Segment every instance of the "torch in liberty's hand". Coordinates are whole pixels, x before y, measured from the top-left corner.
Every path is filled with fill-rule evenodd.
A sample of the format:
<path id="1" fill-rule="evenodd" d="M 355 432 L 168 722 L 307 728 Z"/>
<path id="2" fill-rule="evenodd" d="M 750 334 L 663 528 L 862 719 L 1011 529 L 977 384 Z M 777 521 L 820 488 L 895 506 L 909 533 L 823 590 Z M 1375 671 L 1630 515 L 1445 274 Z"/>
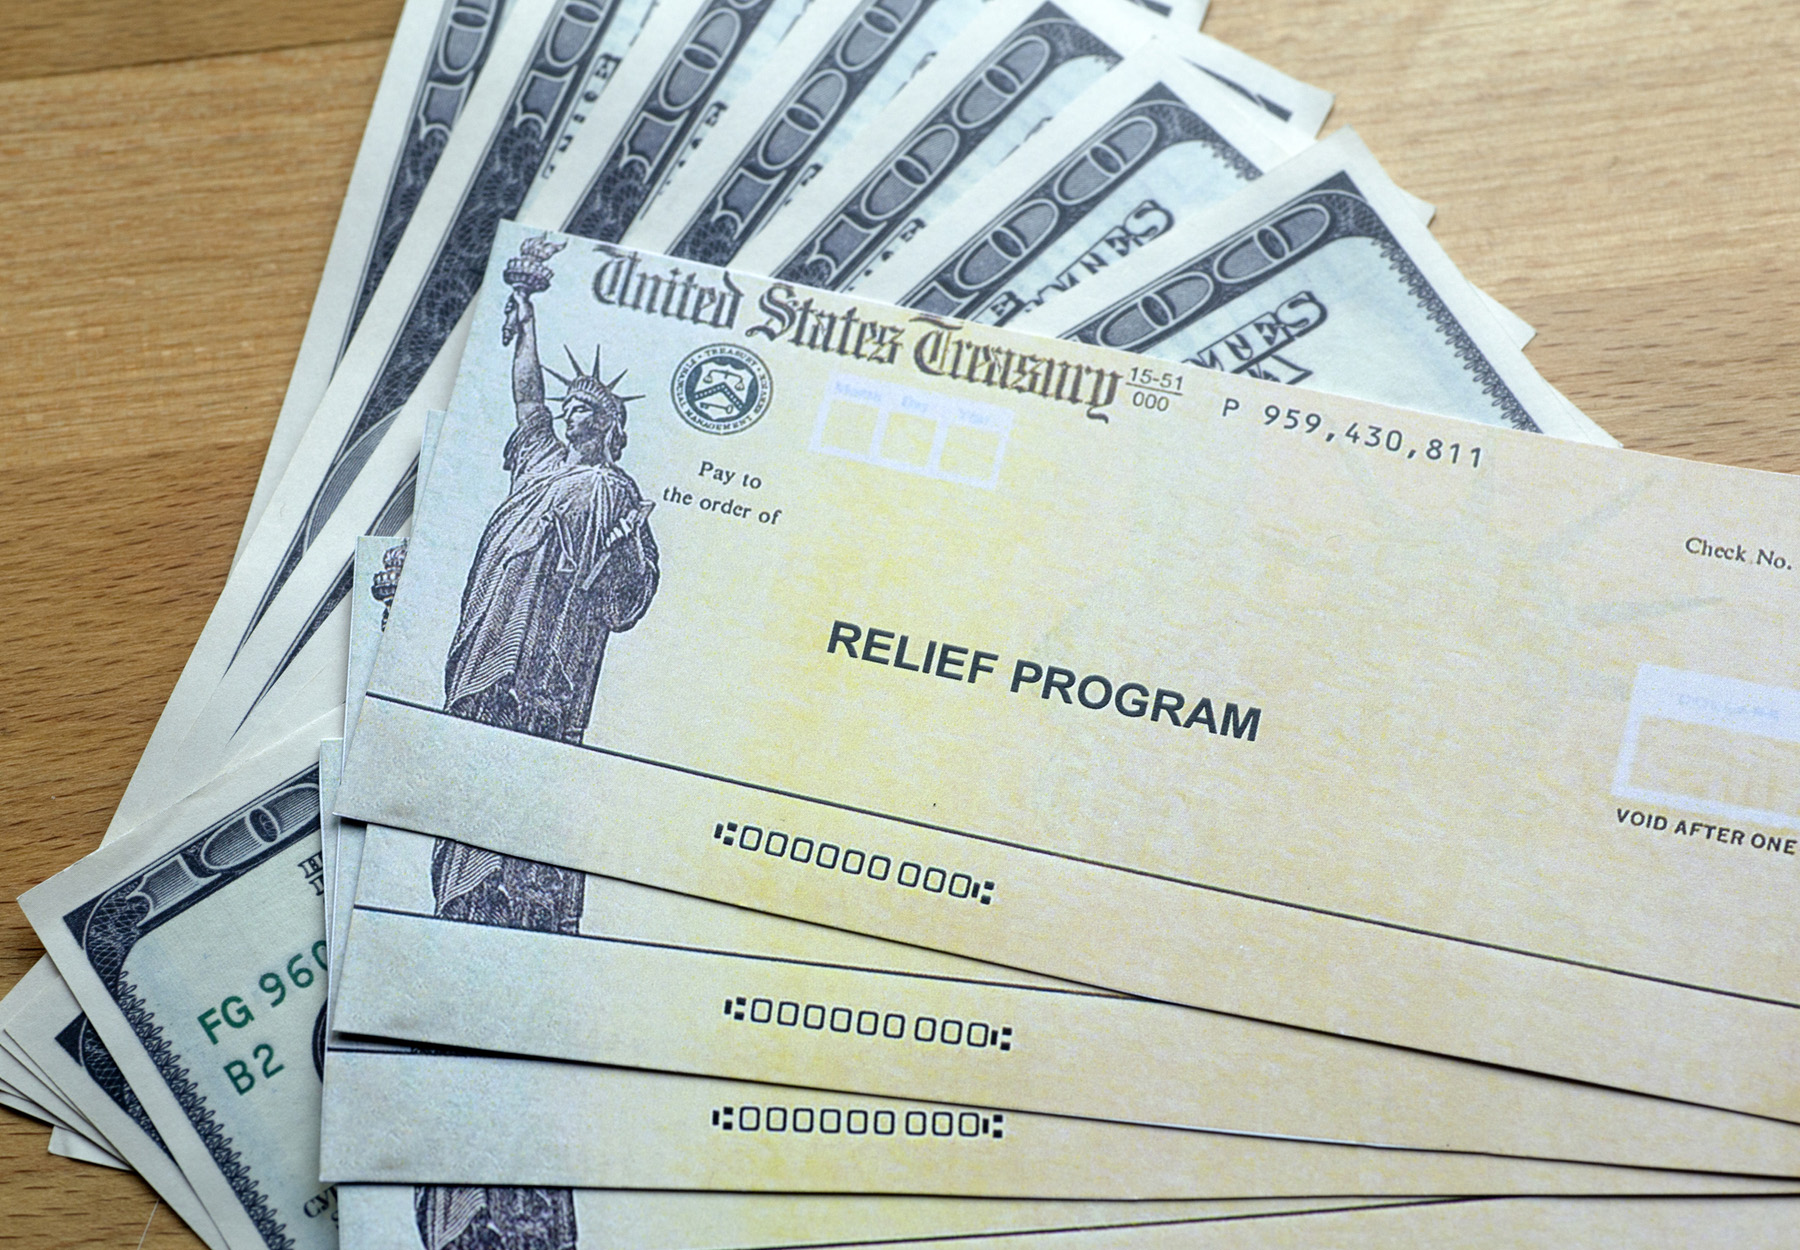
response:
<path id="1" fill-rule="evenodd" d="M 508 260 L 503 271 L 504 282 L 515 292 L 508 300 L 502 334 L 502 345 L 511 345 L 522 328 L 523 322 L 534 317 L 530 296 L 548 290 L 554 278 L 554 272 L 546 262 L 567 245 L 563 242 L 541 237 L 524 241 L 519 254 Z"/>

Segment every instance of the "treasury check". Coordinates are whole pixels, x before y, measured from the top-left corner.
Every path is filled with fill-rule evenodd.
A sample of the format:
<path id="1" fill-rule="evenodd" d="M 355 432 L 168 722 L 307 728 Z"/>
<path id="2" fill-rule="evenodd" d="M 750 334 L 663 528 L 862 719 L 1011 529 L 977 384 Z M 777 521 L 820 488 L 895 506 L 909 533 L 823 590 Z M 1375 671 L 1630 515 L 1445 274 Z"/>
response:
<path id="1" fill-rule="evenodd" d="M 871 140 L 851 145 L 787 202 L 739 252 L 735 262 L 750 270 L 835 289 L 852 285 L 967 189 L 1133 49 L 1155 38 L 1177 38 L 1158 22 L 1111 0 L 994 0 L 949 51 L 916 75 L 864 130 Z"/>
<path id="2" fill-rule="evenodd" d="M 321 1151 L 324 1178 L 336 1182 L 540 1185 L 766 1192 L 1126 1199 L 1292 1197 L 1337 1193 L 1793 1193 L 1794 1181 L 1316 1142 L 1029 1113 L 966 1104 L 873 1098 L 813 1089 L 516 1057 L 380 1047 L 340 1036 L 329 1043 L 324 1056 Z M 501 893 L 542 922 L 555 923 L 568 908 L 555 869 L 513 860 L 500 881 L 473 871 L 494 854 L 451 846 L 444 877 L 468 886 L 462 900 L 491 907 Z M 612 1000 L 620 1012 L 636 1012 L 629 996 Z M 411 965 L 436 967 L 430 950 Z"/>
<path id="3" fill-rule="evenodd" d="M 1427 1246 L 1435 1250 L 1490 1250 L 1494 1247 L 1679 1247 L 1728 1246 L 1735 1250 L 1788 1250 L 1800 1229 L 1800 1201 L 1791 1198 L 1709 1199 L 1573 1199 L 1518 1197 L 1467 1201 L 1428 1201 L 1356 1209 L 1340 1208 L 1267 1219 L 1172 1223 L 1104 1230 L 1073 1229 L 1067 1233 L 1023 1233 L 1000 1242 L 1009 1250 L 1320 1250 L 1390 1250 L 1398 1246 Z M 967 1250 L 967 1243 L 947 1238 L 909 1242 L 909 1250 Z"/>
<path id="4" fill-rule="evenodd" d="M 353 941 L 332 963 L 334 1026 L 346 1033 L 476 1050 L 1122 1121 L 1401 1147 L 1779 1176 L 1800 1176 L 1800 1127 L 1110 993 L 951 956 L 376 826 L 360 854 Z"/>
<path id="5" fill-rule="evenodd" d="M 1542 379 L 1515 345 L 1521 337 L 1464 278 L 1354 132 L 1342 129 L 1205 212 L 1193 214 L 1072 291 L 1017 318 L 1015 328 L 1444 415 L 1589 441 L 1614 442 Z"/>
<path id="6" fill-rule="evenodd" d="M 407 1042 L 1089 1117 L 1373 1144 L 1767 1175 L 1800 1175 L 1800 1127 L 1654 1099 L 1099 991 L 909 946 L 471 848 L 445 839 L 375 827 L 364 873 L 365 826 L 342 821 L 334 892 L 329 816 L 325 819 L 333 1028 Z M 368 538 L 359 543 L 350 686 L 351 706 L 361 705 L 405 551 Z M 345 974 L 351 893 L 357 897 L 357 942 Z M 329 752 L 321 755 L 322 802 L 336 790 Z M 1142 1058 L 1127 1071 L 1107 1060 L 1120 1052 Z M 519 1011 L 519 985 L 529 986 L 529 1011 Z"/>
<path id="7" fill-rule="evenodd" d="M 1173 228 L 1177 221 L 1227 199 L 1251 181 L 1307 146 L 1309 140 L 1249 104 L 1160 44 L 1140 48 L 1094 84 L 921 232 L 895 259 L 857 286 L 860 293 L 922 311 L 999 325 L 1059 295 Z"/>
<path id="8" fill-rule="evenodd" d="M 491 1186 L 339 1185 L 339 1235 L 344 1250 L 405 1250 L 454 1245 L 519 1245 L 552 1229 L 558 1250 L 780 1250 L 787 1247 L 881 1244 L 930 1238 L 1010 1238 L 1022 1233 L 1129 1228 L 1168 1223 L 1261 1218 L 1312 1211 L 1383 1205 L 1380 1200 L 1320 1199 L 1124 1202 L 651 1192 Z"/>
<path id="9" fill-rule="evenodd" d="M 734 1192 L 1147 1200 L 1444 1194 L 1723 1194 L 1796 1193 L 1793 1181 L 1510 1159 L 1223 1134 L 909 1100 L 877 1099 L 808 1089 L 501 1056 L 361 1049 L 338 1043 L 326 1054 L 321 1139 L 322 1177 L 336 1183 L 487 1184 Z"/>
<path id="10" fill-rule="evenodd" d="M 321 842 L 325 873 L 324 906 L 331 1007 L 327 1020 L 334 1014 L 344 945 L 367 829 L 361 822 L 340 819 L 331 809 L 341 774 L 343 753 L 354 732 L 357 718 L 352 711 L 362 705 L 405 556 L 406 540 L 370 535 L 357 539 L 349 606 L 350 635 L 346 652 L 344 738 L 337 742 L 327 740 L 321 744 Z M 427 479 L 444 413 L 436 409 L 426 414 L 418 460 L 420 481 Z"/>
<path id="11" fill-rule="evenodd" d="M 980 1061 L 1010 1052 L 1032 1055 L 1040 1023 L 1066 1034 L 1103 1021 L 1075 1013 L 1000 1026 L 975 1018 L 988 1008 L 1018 1007 L 982 997 L 980 974 L 1193 1019 L 1201 1013 L 1125 1000 L 848 934 L 820 935 L 813 926 L 570 872 L 445 841 L 376 828 L 360 890 L 392 904 L 423 876 L 440 924 L 395 929 L 400 907 L 358 909 L 356 939 L 364 967 L 343 982 L 333 961 L 332 1030 L 432 1041 L 448 1016 L 461 1026 L 443 1037 L 490 1053 L 427 1056 L 333 1033 L 325 1053 L 322 1152 L 330 1179 L 726 1189 L 930 1191 L 937 1157 L 906 1148 L 901 1138 L 1012 1140 L 979 1156 L 981 1175 L 961 1181 L 967 1194 L 1059 1196 L 1251 1195 L 1357 1192 L 1746 1192 L 1787 1186 L 1632 1167 L 1574 1167 L 1426 1150 L 1363 1150 L 1360 1143 L 1284 1142 L 1203 1131 L 1148 1137 L 1136 1117 L 1180 1128 L 1154 1101 L 1192 1078 L 1205 1084 L 1219 1115 L 1228 1081 L 1287 1058 L 1287 1078 L 1329 1068 L 1329 1078 L 1241 1120 L 1317 1137 L 1322 1120 L 1304 1110 L 1351 1081 L 1367 1101 L 1476 1098 L 1464 1115 L 1589 1119 L 1612 1092 L 1558 1099 L 1547 1081 L 1509 1074 L 1505 1089 L 1484 1087 L 1452 1061 L 1397 1062 L 1421 1080 L 1394 1082 L 1386 1064 L 1347 1066 L 1328 1053 L 1296 1052 L 1279 1028 L 1225 1020 L 1226 1038 L 1186 1029 L 1173 1039 L 1117 1030 L 1098 1040 L 1169 1059 L 1172 1046 L 1222 1047 L 1208 1065 L 1179 1065 L 1145 1097 L 1071 1104 L 1095 1114 L 1033 1115 L 958 1100 L 937 1071 L 946 1056 L 979 1095 L 1079 1075 L 1054 1058 L 1008 1074 Z M 1728 1134 L 1746 1118 L 1684 1107 L 1667 1117 L 1625 1109 L 1594 1129 L 1651 1134 L 1655 1145 L 1611 1151 L 1563 1125 L 1546 1149 L 1736 1171 L 1792 1171 L 1779 1145 L 1784 1125 L 1736 1142 Z M 717 1028 L 717 987 L 687 954 L 709 955 L 745 951 L 715 970 L 734 985 L 773 966 L 802 1002 L 749 1000 L 724 1016 L 725 1067 L 780 1075 L 781 1089 L 746 1081 L 674 1081 L 632 1068 L 720 1075 L 707 1046 Z M 924 1092 L 931 1105 L 851 1098 L 862 1048 L 877 1033 L 890 1045 L 880 1064 L 898 1069 L 891 1087 Z M 782 1034 L 849 1040 L 859 1053 L 813 1069 L 781 1060 Z M 887 1179 L 846 1181 L 834 1162 L 804 1148 L 817 1137 L 896 1139 L 853 1144 L 858 1162 Z M 1156 1151 L 1158 1171 L 1124 1186 L 1086 1170 L 1079 1160 L 1111 1160 L 1145 1147 Z M 497 958 L 512 968 L 513 982 L 541 986 L 527 1009 L 471 972 Z M 883 995 L 885 1007 L 930 1005 L 905 1020 L 830 1000 L 842 990 Z M 624 960 L 595 968 L 595 931 L 628 929 Z M 766 1133 L 757 1170 L 716 1133 Z M 542 1146 L 576 1122 L 610 1149 L 578 1141 L 547 1157 Z M 822 1071 L 849 1082 L 831 1091 L 808 1089 L 795 1072 Z M 399 978 L 371 1008 L 370 962 Z M 534 1063 L 525 1057 L 560 1053 L 625 1067 Z M 680 979 L 688 995 L 659 996 L 662 977 Z M 696 1095 L 711 1110 L 699 1119 L 678 1109 Z M 854 960 L 835 981 L 824 955 Z M 870 986 L 869 967 L 889 973 L 887 987 Z M 1433 1122 L 1416 1140 L 1459 1129 Z M 1384 1049 L 1326 1038 L 1326 1047 Z M 924 983 L 925 993 L 906 996 L 905 980 Z M 1670 1146 L 1686 1130 L 1698 1139 Z"/>
<path id="12" fill-rule="evenodd" d="M 1793 690 L 1800 488 L 1791 478 L 1600 448 L 1320 396 L 1262 380 L 956 322 L 510 226 L 501 231 L 338 800 L 346 816 L 1169 1001 L 1786 1119 L 1800 1115 L 1789 1064 L 1800 1026 L 1790 901 L 1800 857 L 1800 694 Z"/>

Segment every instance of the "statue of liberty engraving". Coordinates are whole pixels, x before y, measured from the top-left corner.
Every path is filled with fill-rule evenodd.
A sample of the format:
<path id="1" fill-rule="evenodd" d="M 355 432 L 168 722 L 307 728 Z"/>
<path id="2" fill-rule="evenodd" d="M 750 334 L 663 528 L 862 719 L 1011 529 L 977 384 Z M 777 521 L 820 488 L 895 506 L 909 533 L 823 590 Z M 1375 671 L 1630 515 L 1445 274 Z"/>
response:
<path id="1" fill-rule="evenodd" d="M 566 348 L 574 375 L 566 377 L 540 364 L 533 295 L 548 289 L 554 275 L 545 262 L 564 245 L 539 237 L 527 240 L 503 272 L 512 293 L 506 306 L 501 342 L 514 345 L 512 384 L 517 423 L 505 446 L 503 465 L 511 474 L 510 490 L 489 521 L 468 573 L 457 629 L 445 667 L 446 708 L 453 715 L 568 743 L 579 743 L 588 723 L 607 640 L 642 619 L 659 585 L 658 551 L 647 520 L 652 506 L 618 462 L 626 444 L 626 403 L 642 396 L 621 396 L 614 390 L 625 373 L 603 383 L 597 347 L 592 368 L 584 371 Z M 545 398 L 545 372 L 566 388 L 554 415 Z"/>
<path id="2" fill-rule="evenodd" d="M 509 928 L 566 935 L 578 935 L 585 901 L 585 876 L 579 871 L 506 855 L 439 837 L 434 840 L 430 867 L 436 915 L 449 919 Z"/>
<path id="3" fill-rule="evenodd" d="M 423 1250 L 576 1250 L 579 1240 L 572 1189 L 456 1186 L 415 1186 L 414 1210 Z"/>

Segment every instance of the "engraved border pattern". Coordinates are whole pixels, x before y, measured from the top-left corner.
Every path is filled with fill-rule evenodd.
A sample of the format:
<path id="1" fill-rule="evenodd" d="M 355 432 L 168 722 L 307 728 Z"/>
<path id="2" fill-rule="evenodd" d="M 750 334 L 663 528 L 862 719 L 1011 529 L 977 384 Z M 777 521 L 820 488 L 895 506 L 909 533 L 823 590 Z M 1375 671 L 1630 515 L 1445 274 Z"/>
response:
<path id="1" fill-rule="evenodd" d="M 1331 218 L 1327 231 L 1304 251 L 1260 272 L 1249 282 L 1232 283 L 1221 280 L 1214 271 L 1214 262 L 1256 230 L 1260 222 L 1235 233 L 1231 238 L 1115 302 L 1060 336 L 1064 339 L 1099 345 L 1098 330 L 1107 320 L 1183 274 L 1203 275 L 1214 288 L 1207 299 L 1161 329 L 1159 342 L 1267 280 L 1268 275 L 1292 266 L 1335 240 L 1364 237 L 1373 242 L 1459 360 L 1510 427 L 1529 432 L 1542 432 L 1526 409 L 1360 191 L 1348 172 L 1340 172 L 1293 198 L 1260 220 L 1265 222 L 1307 205 L 1323 208 Z"/>
<path id="2" fill-rule="evenodd" d="M 1090 132 L 1076 150 L 1050 170 L 1033 186 L 985 223 L 976 238 L 945 259 L 933 274 L 920 282 L 899 301 L 903 306 L 916 307 L 937 287 L 956 303 L 951 307 L 931 307 L 926 310 L 942 316 L 968 317 L 1078 222 L 1118 187 L 1111 183 L 1080 205 L 1058 205 L 1068 216 L 1007 268 L 979 288 L 969 288 L 954 277 L 968 257 L 986 244 L 991 234 L 1024 206 L 1034 201 L 1056 204 L 1058 184 L 1116 129 L 1133 119 L 1144 118 L 1157 127 L 1156 140 L 1126 173 L 1133 173 L 1165 151 L 1185 142 L 1201 142 L 1246 183 L 1256 179 L 1262 172 L 1164 84 L 1158 83 Z"/>
<path id="3" fill-rule="evenodd" d="M 127 980 L 123 966 L 132 947 L 148 933 L 319 829 L 319 767 L 315 764 L 266 791 L 102 895 L 65 914 L 64 921 L 100 981 L 114 1001 L 270 1250 L 292 1250 L 295 1244 L 184 1067 L 175 1060 L 173 1049 L 133 984 Z M 247 836 L 255 839 L 256 852 L 215 869 L 203 857 L 215 841 Z M 189 880 L 187 891 L 164 907 L 156 904 L 158 873 L 185 872 Z"/>

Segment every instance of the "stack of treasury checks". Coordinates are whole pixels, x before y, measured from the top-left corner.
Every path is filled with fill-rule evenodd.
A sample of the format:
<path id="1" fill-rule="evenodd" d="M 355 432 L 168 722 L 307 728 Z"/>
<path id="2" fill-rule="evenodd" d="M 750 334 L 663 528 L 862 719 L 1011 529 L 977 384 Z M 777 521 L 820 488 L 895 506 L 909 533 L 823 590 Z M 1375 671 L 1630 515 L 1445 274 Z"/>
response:
<path id="1" fill-rule="evenodd" d="M 699 1248 L 887 1244 L 1062 1248 L 1800 1244 L 1800 944 L 1791 940 L 1800 819 L 1799 481 L 1623 451 L 1527 363 L 1528 326 L 1468 283 L 1430 235 L 1430 207 L 1396 186 L 1350 130 L 1316 142 L 1331 96 L 1202 35 L 1192 0 L 408 0 L 232 572 L 98 850 L 21 898 L 49 954 L 0 1003 L 0 1096 L 52 1124 L 55 1151 L 137 1170 L 213 1250 Z M 1693 558 L 1692 535 L 1751 552 L 1743 562 Z"/>

